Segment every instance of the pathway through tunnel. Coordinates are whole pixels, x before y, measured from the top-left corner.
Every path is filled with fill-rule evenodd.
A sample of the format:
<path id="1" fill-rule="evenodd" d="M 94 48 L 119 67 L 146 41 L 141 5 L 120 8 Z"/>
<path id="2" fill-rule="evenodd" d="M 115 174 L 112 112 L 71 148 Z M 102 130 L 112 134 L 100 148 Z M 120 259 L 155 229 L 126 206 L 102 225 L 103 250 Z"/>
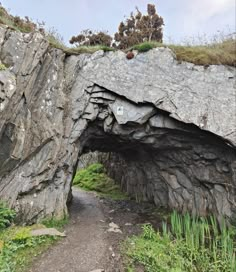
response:
<path id="1" fill-rule="evenodd" d="M 122 200 L 114 200 L 104 197 L 99 197 L 95 192 L 87 192 L 77 188 L 73 188 L 73 198 L 69 206 L 70 217 L 69 222 L 65 229 L 66 237 L 62 239 L 39 257 L 29 271 L 30 272 L 88 272 L 92 271 L 101 272 L 126 272 L 124 260 L 122 256 L 122 244 L 127 237 L 140 233 L 142 224 L 146 223 L 150 223 L 155 226 L 158 227 L 162 219 L 161 215 L 157 214 L 155 208 L 152 204 L 144 203 L 138 203 L 133 200 L 128 199 Z M 119 228 L 112 231 L 111 224 L 116 224 Z M 140 272 L 145 271 L 140 268 Z"/>

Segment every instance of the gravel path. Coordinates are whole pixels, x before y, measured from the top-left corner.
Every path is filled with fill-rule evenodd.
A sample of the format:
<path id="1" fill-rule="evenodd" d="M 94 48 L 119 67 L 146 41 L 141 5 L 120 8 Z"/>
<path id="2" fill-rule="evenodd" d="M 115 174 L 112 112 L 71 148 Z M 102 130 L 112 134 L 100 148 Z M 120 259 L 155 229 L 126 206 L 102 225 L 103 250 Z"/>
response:
<path id="1" fill-rule="evenodd" d="M 97 269 L 104 269 L 103 265 L 105 265 L 108 247 L 107 235 L 104 228 L 105 219 L 101 207 L 99 200 L 93 193 L 89 193 L 78 189 L 73 189 L 73 203 L 70 212 L 70 223 L 66 229 L 66 233 L 67 237 L 62 239 L 59 243 L 41 256 L 36 262 L 29 272 L 88 272 Z"/>
<path id="2" fill-rule="evenodd" d="M 162 215 L 150 204 L 144 203 L 139 203 L 129 200 L 110 200 L 106 198 L 99 198 L 95 193 L 87 192 L 77 189 L 73 189 L 73 200 L 70 209 L 70 220 L 65 230 L 67 236 L 61 239 L 57 244 L 53 246 L 36 260 L 33 266 L 28 272 L 105 272 L 125 272 L 123 256 L 122 258 L 120 244 L 128 237 L 140 233 L 142 223 L 150 223 L 157 229 L 160 225 Z M 141 267 L 137 267 L 135 271 L 140 272 L 145 270 Z M 112 229 L 111 233 L 107 230 Z M 113 232 L 116 231 L 118 226 L 118 232 Z"/>

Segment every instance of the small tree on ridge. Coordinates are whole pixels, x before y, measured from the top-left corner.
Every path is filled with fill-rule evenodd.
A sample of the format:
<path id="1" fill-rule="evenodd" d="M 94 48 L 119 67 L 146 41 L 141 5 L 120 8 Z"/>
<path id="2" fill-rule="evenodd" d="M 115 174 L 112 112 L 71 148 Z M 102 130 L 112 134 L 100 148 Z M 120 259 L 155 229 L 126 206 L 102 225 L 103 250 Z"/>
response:
<path id="1" fill-rule="evenodd" d="M 125 22 L 121 22 L 119 26 L 118 31 L 115 35 L 115 41 L 118 45 L 117 47 L 121 49 L 125 49 L 139 43 L 146 41 L 153 41 L 162 42 L 163 35 L 162 30 L 164 23 L 163 18 L 157 14 L 156 10 L 155 5 L 149 4 L 147 6 L 147 15 L 142 14 L 136 6 L 136 14 L 131 13 L 129 18 L 127 18 Z"/>

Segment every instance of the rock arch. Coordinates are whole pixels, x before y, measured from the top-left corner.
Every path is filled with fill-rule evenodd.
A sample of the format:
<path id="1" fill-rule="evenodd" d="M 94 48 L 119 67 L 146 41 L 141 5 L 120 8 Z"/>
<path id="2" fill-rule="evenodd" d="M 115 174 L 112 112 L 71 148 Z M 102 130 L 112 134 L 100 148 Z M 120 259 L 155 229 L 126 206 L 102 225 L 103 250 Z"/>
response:
<path id="1" fill-rule="evenodd" d="M 236 132 L 235 91 L 234 82 L 235 68 L 220 66 L 211 66 L 207 68 L 188 63 L 178 63 L 170 50 L 165 48 L 154 49 L 144 54 L 138 54 L 133 60 L 127 60 L 124 53 L 99 51 L 91 55 L 68 56 L 61 50 L 51 48 L 40 33 L 22 34 L 0 27 L 1 43 L 0 59 L 9 68 L 0 72 L 0 197 L 8 201 L 18 212 L 18 218 L 24 221 L 35 221 L 45 216 L 61 216 L 67 211 L 66 204 L 70 192 L 71 182 L 77 163 L 79 155 L 90 150 L 97 150 L 109 152 L 109 159 L 106 163 L 111 175 L 115 176 L 123 189 L 141 199 L 153 201 L 158 205 L 204 215 L 210 213 L 233 218 L 236 214 L 235 206 L 236 168 Z"/>

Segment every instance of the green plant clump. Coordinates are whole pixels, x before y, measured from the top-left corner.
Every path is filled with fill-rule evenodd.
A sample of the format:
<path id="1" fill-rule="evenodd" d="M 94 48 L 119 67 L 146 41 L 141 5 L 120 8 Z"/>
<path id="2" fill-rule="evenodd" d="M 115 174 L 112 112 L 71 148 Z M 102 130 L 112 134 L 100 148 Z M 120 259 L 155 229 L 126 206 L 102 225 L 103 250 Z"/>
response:
<path id="1" fill-rule="evenodd" d="M 14 219 L 16 214 L 14 210 L 10 209 L 4 202 L 0 202 L 0 230 L 5 228 L 9 226 L 10 226 L 10 225 Z"/>
<path id="2" fill-rule="evenodd" d="M 106 175 L 104 167 L 102 164 L 96 163 L 98 164 L 93 164 L 88 167 L 77 172 L 75 176 L 73 181 L 73 185 L 74 185 L 88 191 L 93 191 L 97 192 L 101 195 L 103 196 L 107 196 L 114 199 L 123 199 L 128 197 L 125 194 L 120 191 L 119 186 L 115 184 L 113 180 Z"/>
<path id="3" fill-rule="evenodd" d="M 43 221 L 41 223 L 48 228 L 55 228 L 59 230 L 63 230 L 65 226 L 68 222 L 69 220 L 68 216 L 66 216 L 62 219 L 55 219 L 53 218 L 41 220 Z"/>
<path id="4" fill-rule="evenodd" d="M 27 227 L 11 227 L 0 232 L 0 272 L 21 272 L 26 271 L 26 267 L 30 265 L 34 257 L 40 254 L 44 251 L 53 243 L 59 238 L 50 236 L 45 236 L 31 237 L 30 230 L 38 227 L 42 228 L 44 226 L 35 226 Z"/>
<path id="5" fill-rule="evenodd" d="M 23 272 L 27 271 L 26 268 L 30 266 L 35 257 L 39 255 L 48 249 L 55 242 L 60 239 L 59 237 L 49 236 L 35 236 L 35 237 L 31 235 L 31 230 L 45 228 L 45 226 L 50 227 L 54 227 L 62 231 L 63 226 L 68 222 L 68 218 L 66 218 L 62 220 L 49 219 L 44 221 L 44 225 L 40 224 L 36 225 L 22 227 L 16 226 L 12 226 L 1 231 L 0 232 L 0 272 Z"/>
<path id="6" fill-rule="evenodd" d="M 0 71 L 6 70 L 8 68 L 2 63 L 0 63 Z"/>
<path id="7" fill-rule="evenodd" d="M 235 230 L 232 228 L 228 228 L 223 221 L 220 229 L 214 217 L 210 217 L 210 220 L 195 217 L 191 218 L 189 214 L 182 216 L 174 212 L 171 216 L 170 228 L 166 223 L 163 223 L 162 232 L 157 232 L 149 225 L 144 225 L 142 235 L 133 237 L 128 240 L 125 245 L 125 250 L 130 263 L 129 269 L 131 272 L 135 265 L 140 264 L 144 266 L 146 272 L 232 272 L 236 272 L 236 263 L 235 256 L 236 252 L 235 235 Z"/>
<path id="8" fill-rule="evenodd" d="M 165 46 L 161 43 L 155 42 L 150 42 L 146 41 L 148 42 L 144 42 L 140 44 L 135 45 L 130 49 L 135 50 L 136 50 L 141 53 L 144 52 L 146 52 L 154 48 L 161 47 Z"/>

